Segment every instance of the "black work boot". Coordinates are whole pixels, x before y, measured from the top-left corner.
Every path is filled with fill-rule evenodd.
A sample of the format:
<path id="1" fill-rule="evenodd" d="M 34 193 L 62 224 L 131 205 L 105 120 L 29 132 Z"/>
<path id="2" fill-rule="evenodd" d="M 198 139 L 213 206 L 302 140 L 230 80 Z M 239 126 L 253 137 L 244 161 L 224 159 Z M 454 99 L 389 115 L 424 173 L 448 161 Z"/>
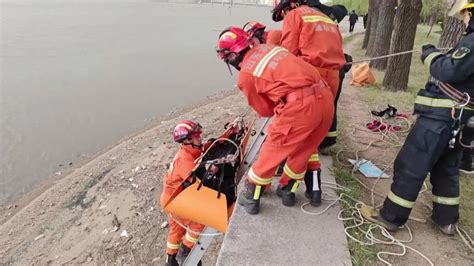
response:
<path id="1" fill-rule="evenodd" d="M 432 217 L 432 221 L 435 226 L 444 234 L 450 236 L 451 236 L 455 235 L 456 231 L 456 226 L 458 225 L 454 224 L 442 225 L 438 224 Z"/>
<path id="2" fill-rule="evenodd" d="M 367 220 L 383 227 L 390 232 L 395 232 L 399 230 L 400 228 L 399 226 L 388 221 L 381 215 L 379 211 L 378 211 L 373 208 L 366 205 L 362 205 L 359 210 L 360 210 L 361 215 Z"/>
<path id="3" fill-rule="evenodd" d="M 278 185 L 276 193 L 278 196 L 282 198 L 282 204 L 286 206 L 294 206 L 296 203 L 296 197 L 295 192 L 296 192 L 299 185 L 299 182 L 294 180 L 290 180 L 286 186 L 282 187 L 280 186 L 282 185 Z"/>
<path id="4" fill-rule="evenodd" d="M 243 206 L 247 213 L 252 214 L 258 214 L 259 212 L 260 197 L 262 192 L 262 186 L 249 183 L 246 179 L 246 183 L 245 185 L 246 189 L 239 194 L 238 200 L 238 204 L 242 206 Z"/>
<path id="5" fill-rule="evenodd" d="M 314 171 L 308 171 L 305 173 L 304 182 L 305 180 L 306 190 L 305 195 L 310 201 L 310 205 L 316 207 L 320 206 L 322 201 L 321 180 L 321 170 L 318 170 Z"/>
<path id="6" fill-rule="evenodd" d="M 191 250 L 190 248 L 185 245 L 181 243 L 179 249 L 179 250 L 176 256 L 176 259 L 180 266 L 181 265 L 182 265 L 186 259 L 189 254 Z"/>
<path id="7" fill-rule="evenodd" d="M 179 266 L 178 261 L 177 263 L 176 256 L 178 255 L 174 254 L 175 255 L 166 254 L 166 262 L 165 266 Z"/>

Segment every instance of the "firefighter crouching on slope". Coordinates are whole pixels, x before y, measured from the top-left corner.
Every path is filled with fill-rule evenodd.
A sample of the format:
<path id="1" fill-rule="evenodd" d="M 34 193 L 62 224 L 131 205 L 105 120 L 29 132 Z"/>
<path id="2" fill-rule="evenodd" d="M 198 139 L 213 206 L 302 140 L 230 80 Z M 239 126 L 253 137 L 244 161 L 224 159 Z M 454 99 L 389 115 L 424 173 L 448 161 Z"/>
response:
<path id="1" fill-rule="evenodd" d="M 190 175 L 195 166 L 195 160 L 203 153 L 203 147 L 201 137 L 201 125 L 191 120 L 183 120 L 176 125 L 173 134 L 174 141 L 180 143 L 180 147 L 163 179 L 163 189 L 160 200 L 160 204 L 163 208 L 171 197 L 185 188 L 191 180 Z M 194 245 L 197 241 L 199 237 L 199 233 L 203 230 L 204 226 L 200 224 L 187 220 L 182 219 L 168 214 L 168 226 L 167 251 L 166 265 L 172 266 L 181 264 L 185 259 Z M 189 229 L 181 227 L 186 225 Z"/>
<path id="2" fill-rule="evenodd" d="M 218 55 L 226 64 L 231 65 L 240 71 L 238 86 L 247 99 L 250 106 L 262 117 L 274 117 L 268 129 L 268 135 L 262 147 L 258 158 L 249 170 L 246 180 L 246 188 L 239 196 L 239 202 L 249 214 L 255 214 L 259 212 L 260 199 L 262 188 L 271 184 L 274 173 L 280 163 L 287 158 L 284 172 L 280 180 L 282 202 L 289 201 L 295 201 L 295 192 L 299 184 L 304 177 L 310 157 L 325 136 L 330 126 L 333 113 L 333 95 L 325 82 L 314 67 L 293 55 L 283 48 L 268 44 L 254 44 L 248 34 L 240 28 L 232 27 L 221 32 L 218 41 Z"/>
<path id="3" fill-rule="evenodd" d="M 470 145 L 473 133 L 468 127 L 463 128 L 470 117 L 474 116 L 474 112 L 472 108 L 465 107 L 461 114 L 461 108 L 456 108 L 453 116 L 451 112 L 454 102 L 439 89 L 440 81 L 452 85 L 455 89 L 474 97 L 474 20 L 472 16 L 474 9 L 474 4 L 472 0 L 462 7 L 461 11 L 467 28 L 462 38 L 455 48 L 445 55 L 441 53 L 432 45 L 423 46 L 421 60 L 428 66 L 433 77 L 419 93 L 415 103 L 415 113 L 419 115 L 416 123 L 409 134 L 394 163 L 394 176 L 390 191 L 379 213 L 365 205 L 361 211 L 365 218 L 382 226 L 391 231 L 395 231 L 407 221 L 426 176 L 430 172 L 430 180 L 432 185 L 433 203 L 432 219 L 442 232 L 453 236 L 459 216 L 459 163 L 463 149 L 459 142 Z M 452 134 L 457 130 L 462 130 L 462 140 L 459 134 Z M 460 118 L 460 124 L 453 118 Z"/>
<path id="4" fill-rule="evenodd" d="M 339 75 L 341 70 L 346 62 L 342 45 L 342 37 L 337 24 L 327 15 L 317 8 L 318 0 L 312 1 L 313 7 L 308 6 L 306 0 L 276 0 L 272 16 L 273 20 L 277 22 L 283 20 L 281 46 L 287 49 L 293 54 L 301 58 L 315 67 L 331 89 L 334 101 L 339 87 L 340 79 Z M 307 189 L 305 195 L 310 198 L 310 204 L 318 207 L 321 203 L 321 175 L 319 157 L 316 148 L 310 159 L 310 170 L 306 174 L 304 180 Z"/>
<path id="5" fill-rule="evenodd" d="M 250 21 L 245 24 L 244 25 L 242 29 L 252 38 L 254 42 L 271 44 L 275 45 L 279 45 L 281 37 L 281 30 L 277 30 L 265 31 L 266 27 L 266 26 L 258 22 L 254 21 Z"/>

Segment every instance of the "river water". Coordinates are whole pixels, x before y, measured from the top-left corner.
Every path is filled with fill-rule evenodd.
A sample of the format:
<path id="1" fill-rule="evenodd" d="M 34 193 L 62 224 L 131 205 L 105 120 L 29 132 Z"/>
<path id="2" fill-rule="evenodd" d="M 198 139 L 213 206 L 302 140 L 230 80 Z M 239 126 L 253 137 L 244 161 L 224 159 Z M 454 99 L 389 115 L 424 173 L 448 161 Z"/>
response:
<path id="1" fill-rule="evenodd" d="M 233 7 L 205 4 L 184 4 L 139 0 L 1 0 L 0 100 L 0 206 L 13 200 L 45 178 L 61 170 L 60 164 L 66 165 L 96 152 L 141 128 L 150 120 L 168 112 L 173 108 L 185 106 L 224 89 L 232 88 L 235 82 L 224 64 L 217 59 L 214 49 L 219 30 L 231 25 L 240 25 L 249 20 L 259 20 L 272 26 L 269 8 L 247 7 Z"/>

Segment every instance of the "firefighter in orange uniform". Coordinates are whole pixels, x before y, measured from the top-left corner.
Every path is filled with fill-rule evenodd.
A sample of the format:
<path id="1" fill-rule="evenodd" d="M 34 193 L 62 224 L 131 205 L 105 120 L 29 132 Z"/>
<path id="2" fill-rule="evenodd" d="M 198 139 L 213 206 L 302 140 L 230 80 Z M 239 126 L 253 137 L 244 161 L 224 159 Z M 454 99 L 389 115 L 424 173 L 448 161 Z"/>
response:
<path id="1" fill-rule="evenodd" d="M 268 129 L 268 136 L 260 151 L 259 156 L 250 169 L 246 179 L 246 188 L 239 196 L 239 202 L 249 214 L 257 214 L 259 210 L 262 188 L 271 184 L 274 173 L 278 166 L 283 160 L 287 159 L 277 192 L 281 196 L 283 205 L 291 206 L 295 204 L 295 192 L 305 175 L 308 165 L 308 161 L 327 133 L 331 124 L 334 110 L 333 97 L 329 87 L 312 66 L 293 55 L 284 48 L 268 44 L 254 44 L 251 37 L 242 29 L 232 26 L 221 33 L 218 42 L 218 55 L 225 62 L 240 71 L 238 86 L 247 99 L 250 106 L 262 117 L 274 117 Z"/>
<path id="2" fill-rule="evenodd" d="M 162 209 L 168 203 L 172 196 L 177 194 L 190 184 L 190 175 L 195 166 L 195 160 L 202 154 L 201 127 L 198 123 L 188 120 L 183 120 L 176 125 L 173 133 L 174 141 L 181 144 L 180 147 L 163 179 L 163 191 L 161 195 L 160 202 Z M 181 264 L 187 256 L 193 246 L 197 241 L 204 226 L 197 223 L 172 216 L 168 213 L 168 219 L 169 229 L 167 241 L 167 252 L 166 265 L 172 266 Z M 187 225 L 188 229 L 182 227 Z"/>
<path id="3" fill-rule="evenodd" d="M 315 67 L 321 76 L 327 83 L 331 89 L 334 99 L 336 98 L 340 81 L 340 71 L 346 63 L 342 45 L 342 37 L 336 22 L 315 6 L 312 7 L 308 6 L 305 0 L 274 0 L 273 20 L 277 22 L 283 20 L 282 35 L 280 45 L 288 50 L 293 54 L 301 58 Z M 319 168 L 317 171 L 308 171 L 304 179 L 307 189 L 305 194 L 310 200 L 310 204 L 314 206 L 321 206 L 321 172 Z M 310 163 L 319 165 L 319 159 L 318 148 L 311 158 Z"/>
<path id="4" fill-rule="evenodd" d="M 258 22 L 254 21 L 250 21 L 245 24 L 244 23 L 243 29 L 247 34 L 253 38 L 257 38 L 255 39 L 260 43 L 265 43 L 269 44 L 278 45 L 280 44 L 281 36 L 281 30 L 275 30 L 265 31 L 266 27 L 266 26 Z"/>
<path id="5" fill-rule="evenodd" d="M 339 72 L 343 67 L 346 62 L 343 50 L 342 41 L 342 37 L 336 22 L 316 8 L 307 6 L 304 0 L 276 0 L 273 12 L 273 20 L 277 22 L 283 20 L 281 46 L 289 50 L 289 51 L 317 68 L 320 74 L 330 86 L 334 96 L 334 98 L 337 93 L 339 82 Z"/>

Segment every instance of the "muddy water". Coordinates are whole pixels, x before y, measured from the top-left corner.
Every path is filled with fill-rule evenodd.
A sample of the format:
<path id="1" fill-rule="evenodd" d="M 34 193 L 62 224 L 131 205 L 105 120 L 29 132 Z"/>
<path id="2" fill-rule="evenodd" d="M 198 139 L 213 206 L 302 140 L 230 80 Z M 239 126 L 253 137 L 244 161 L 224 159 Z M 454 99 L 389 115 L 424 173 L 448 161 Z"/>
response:
<path id="1" fill-rule="evenodd" d="M 175 4 L 140 0 L 70 0 L 66 1 L 34 0 L 1 0 L 0 141 L 0 206 L 14 199 L 43 179 L 61 170 L 60 164 L 66 165 L 96 152 L 144 126 L 147 120 L 168 112 L 174 108 L 192 103 L 205 96 L 233 87 L 234 81 L 224 64 L 217 59 L 214 50 L 218 30 L 232 24 L 239 25 L 250 19 L 258 19 L 271 25 L 269 9 L 252 7 L 229 7 L 218 5 Z"/>

